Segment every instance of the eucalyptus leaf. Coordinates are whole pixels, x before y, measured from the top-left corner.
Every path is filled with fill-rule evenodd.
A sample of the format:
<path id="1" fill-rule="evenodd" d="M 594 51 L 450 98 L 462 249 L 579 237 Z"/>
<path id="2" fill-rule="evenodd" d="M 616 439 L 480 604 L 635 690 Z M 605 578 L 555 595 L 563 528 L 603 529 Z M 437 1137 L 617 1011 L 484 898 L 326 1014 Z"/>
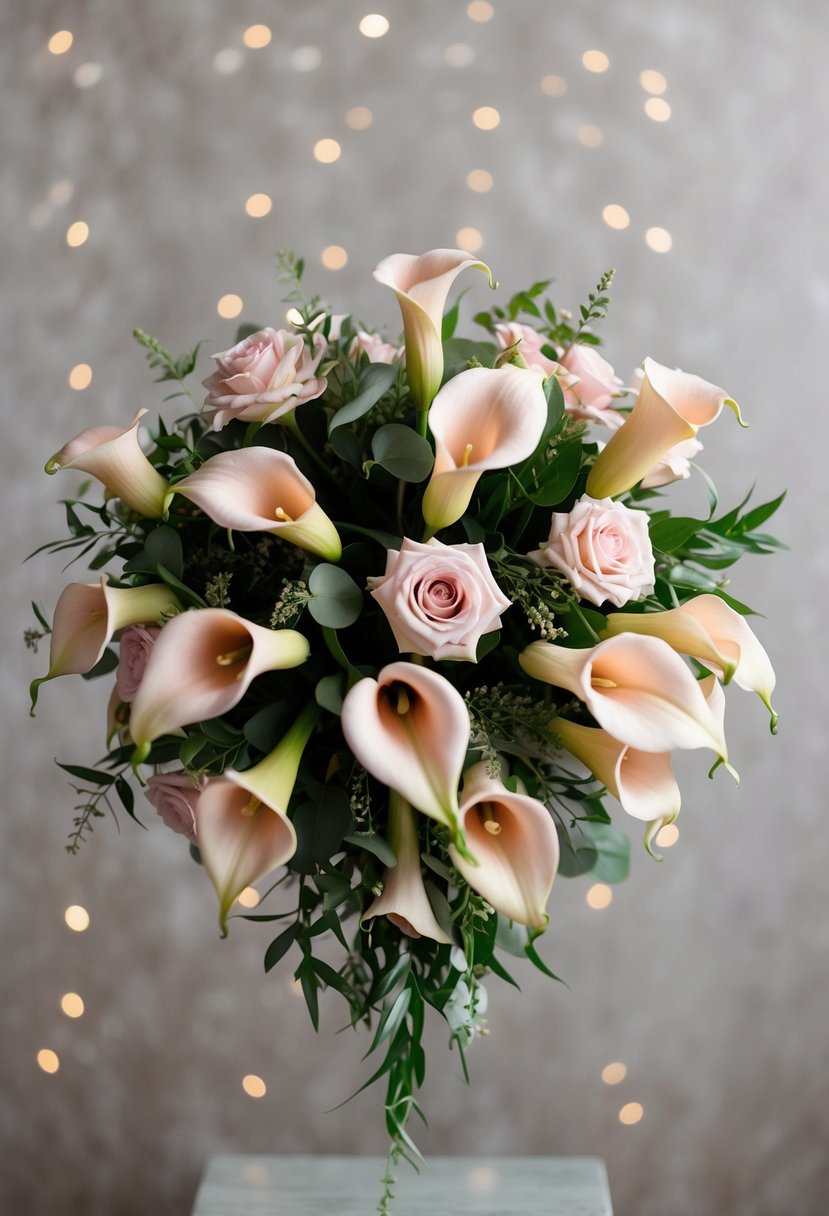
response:
<path id="1" fill-rule="evenodd" d="M 329 425 L 329 436 L 337 429 L 358 420 L 368 412 L 396 382 L 399 369 L 397 364 L 371 363 L 360 376 L 358 394 L 353 400 L 342 407 L 334 414 Z"/>
<path id="2" fill-rule="evenodd" d="M 144 551 L 151 563 L 165 567 L 175 578 L 181 579 L 183 570 L 183 553 L 181 537 L 178 531 L 166 525 L 162 525 L 151 532 L 144 539 Z"/>
<path id="3" fill-rule="evenodd" d="M 371 853 L 381 861 L 385 867 L 390 868 L 397 864 L 397 857 L 389 842 L 375 832 L 371 834 L 352 834 L 344 838 L 343 843 L 348 844 L 355 848 L 361 849 Z"/>
<path id="4" fill-rule="evenodd" d="M 434 463 L 434 457 L 430 444 L 410 427 L 396 423 L 390 423 L 379 428 L 373 435 L 371 444 L 374 461 L 389 472 L 393 476 L 404 481 L 416 483 L 425 479 L 431 471 Z"/>
<path id="5" fill-rule="evenodd" d="M 340 847 L 352 824 L 352 818 L 348 794 L 339 787 L 315 782 L 310 792 L 312 796 L 298 807 L 291 817 L 297 836 L 297 849 L 288 864 L 291 869 L 304 874 L 313 873 L 317 866 L 326 863 Z"/>
<path id="6" fill-rule="evenodd" d="M 315 698 L 318 705 L 337 716 L 341 714 L 345 691 L 345 674 L 341 672 L 336 672 L 320 678 L 315 689 Z"/>
<path id="7" fill-rule="evenodd" d="M 363 594 L 360 588 L 346 571 L 341 568 L 328 563 L 319 563 L 312 571 L 309 577 L 308 586 L 312 596 L 308 603 L 308 610 L 319 624 L 335 629 L 342 629 L 354 623 L 362 612 Z"/>

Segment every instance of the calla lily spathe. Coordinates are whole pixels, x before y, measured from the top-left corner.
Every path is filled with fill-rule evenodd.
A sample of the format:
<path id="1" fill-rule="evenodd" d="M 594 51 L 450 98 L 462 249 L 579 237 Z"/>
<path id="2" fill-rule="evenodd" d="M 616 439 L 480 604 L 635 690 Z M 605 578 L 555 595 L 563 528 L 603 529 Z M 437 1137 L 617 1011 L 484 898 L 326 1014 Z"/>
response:
<path id="1" fill-rule="evenodd" d="M 410 662 L 395 662 L 383 668 L 376 679 L 366 678 L 355 684 L 345 697 L 342 709 L 342 730 L 352 753 L 369 773 L 408 800 L 415 808 L 448 827 L 460 849 L 465 849 L 460 823 L 457 791 L 469 742 L 470 722 L 465 700 L 449 681 L 434 671 Z"/>
<path id="2" fill-rule="evenodd" d="M 771 732 L 776 733 L 778 718 L 771 701 L 776 681 L 774 670 L 766 652 L 744 618 L 717 595 L 703 594 L 687 601 L 675 609 L 650 613 L 612 613 L 608 615 L 606 633 L 610 636 L 631 633 L 659 638 L 679 653 L 691 656 L 713 670 L 727 683 L 732 679 L 740 688 L 757 693 L 771 714 Z"/>
<path id="3" fill-rule="evenodd" d="M 256 766 L 242 772 L 227 768 L 221 776 L 209 779 L 198 800 L 195 811 L 197 839 L 202 861 L 219 899 L 219 922 L 222 936 L 226 935 L 227 914 L 243 889 L 263 878 L 292 857 L 296 849 L 296 832 L 286 814 L 302 754 L 319 716 L 319 710 L 313 705 L 304 711 L 274 750 Z"/>
<path id="4" fill-rule="evenodd" d="M 135 763 L 143 762 L 154 740 L 185 725 L 219 716 L 239 703 L 254 678 L 267 671 L 297 667 L 307 659 L 310 645 L 301 634 L 289 629 L 272 630 L 250 622 L 228 610 L 207 608 L 188 611 L 168 622 L 156 640 L 140 686 L 132 704 L 129 729 L 136 746 Z"/>
<path id="5" fill-rule="evenodd" d="M 412 938 L 427 937 L 440 943 L 451 944 L 451 939 L 438 924 L 426 892 L 420 860 L 420 849 L 415 811 L 401 795 L 392 790 L 389 797 L 388 837 L 397 859 L 396 865 L 384 871 L 382 892 L 366 910 L 361 919 L 362 925 L 378 916 L 384 915 L 403 933 Z"/>
<path id="6" fill-rule="evenodd" d="M 85 674 L 97 664 L 115 633 L 131 625 L 163 621 L 164 617 L 179 610 L 179 605 L 171 589 L 163 583 L 131 588 L 117 588 L 108 585 L 104 574 L 97 584 L 70 583 L 63 591 L 56 604 L 50 638 L 50 661 L 47 675 L 33 681 L 30 688 L 33 714 L 40 685 L 58 676 L 70 674 Z"/>
<path id="7" fill-rule="evenodd" d="M 331 561 L 338 561 L 343 551 L 339 536 L 330 519 L 317 503 L 314 487 L 287 453 L 266 447 L 253 447 L 219 453 L 208 460 L 196 471 L 171 487 L 169 498 L 178 493 L 193 502 L 211 519 L 222 527 L 245 532 L 269 532 Z"/>
<path id="8" fill-rule="evenodd" d="M 506 365 L 497 369 L 473 368 L 452 377 L 436 396 L 429 415 L 429 425 L 435 440 L 436 455 L 433 473 L 424 495 L 422 508 L 424 519 L 433 531 L 450 525 L 461 517 L 468 506 L 478 480 L 486 470 L 505 468 L 529 457 L 535 450 L 541 438 L 547 418 L 547 405 L 543 387 L 544 376 L 540 370 Z"/>
<path id="9" fill-rule="evenodd" d="M 91 427 L 72 439 L 46 463 L 45 469 L 50 475 L 62 469 L 82 471 L 100 480 L 110 494 L 117 497 L 137 513 L 148 518 L 159 518 L 164 512 L 165 499 L 169 488 L 167 483 L 150 463 L 140 447 L 138 432 L 140 420 L 147 410 L 141 408 L 126 429 L 110 426 Z"/>
<path id="10" fill-rule="evenodd" d="M 460 809 L 466 839 L 475 858 L 473 863 L 450 844 L 449 851 L 452 861 L 469 885 L 482 896 L 501 914 L 518 923 L 542 930 L 547 924 L 546 905 L 559 864 L 559 844 L 555 825 L 549 811 L 540 801 L 525 794 L 511 793 L 501 782 L 489 777 L 485 762 L 475 766 L 465 774 Z"/>
<path id="11" fill-rule="evenodd" d="M 737 403 L 722 389 L 695 375 L 671 369 L 647 357 L 644 361 L 644 376 L 635 405 L 624 423 L 612 436 L 596 460 L 587 480 L 586 493 L 593 498 L 615 497 L 650 474 L 664 454 L 681 442 L 695 438 L 699 429 L 715 421 L 725 405 L 735 412 L 740 425 L 744 425 Z"/>
<path id="12" fill-rule="evenodd" d="M 627 633 L 605 640 L 591 648 L 573 649 L 543 641 L 531 643 L 518 657 L 522 668 L 532 677 L 575 693 L 585 704 L 600 726 L 616 739 L 636 749 L 654 753 L 683 749 L 710 748 L 727 764 L 727 751 L 723 731 L 687 665 L 661 640 Z"/>
<path id="13" fill-rule="evenodd" d="M 486 272 L 491 287 L 495 286 L 489 266 L 463 251 L 454 249 L 434 249 L 422 255 L 394 254 L 382 260 L 373 273 L 375 280 L 393 290 L 400 307 L 404 326 L 406 371 L 410 389 L 418 411 L 427 411 L 442 381 L 444 365 L 442 337 L 442 322 L 447 296 L 457 276 L 466 268 L 476 268 Z"/>

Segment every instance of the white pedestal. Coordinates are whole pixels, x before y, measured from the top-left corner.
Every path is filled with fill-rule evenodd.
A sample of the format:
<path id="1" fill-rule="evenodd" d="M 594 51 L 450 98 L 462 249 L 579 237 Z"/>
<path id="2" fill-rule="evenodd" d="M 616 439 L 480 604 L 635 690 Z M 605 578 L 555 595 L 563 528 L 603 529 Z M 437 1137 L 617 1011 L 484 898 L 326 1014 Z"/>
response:
<path id="1" fill-rule="evenodd" d="M 604 1163 L 596 1158 L 501 1157 L 497 1158 L 446 1157 L 429 1159 L 419 1175 L 401 1161 L 392 1209 L 393 1216 L 613 1216 Z M 375 1211 L 380 1196 L 384 1162 L 374 1157 L 288 1157 L 216 1156 L 209 1161 L 192 1216 L 364 1216 Z"/>

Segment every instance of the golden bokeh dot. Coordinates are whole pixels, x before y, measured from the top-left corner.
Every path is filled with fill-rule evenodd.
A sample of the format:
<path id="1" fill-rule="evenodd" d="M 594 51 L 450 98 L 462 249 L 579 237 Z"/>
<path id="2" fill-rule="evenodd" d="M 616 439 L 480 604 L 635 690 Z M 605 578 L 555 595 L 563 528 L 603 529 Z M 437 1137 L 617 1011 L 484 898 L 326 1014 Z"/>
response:
<path id="1" fill-rule="evenodd" d="M 591 886 L 587 892 L 586 897 L 586 902 L 591 909 L 598 910 L 606 909 L 612 901 L 613 897 L 612 889 L 607 885 L 603 883 L 598 883 Z"/>
<path id="2" fill-rule="evenodd" d="M 81 246 L 87 241 L 89 234 L 89 227 L 87 223 L 83 221 L 74 221 L 68 228 L 66 232 L 66 242 L 71 247 L 77 247 Z"/>
<path id="3" fill-rule="evenodd" d="M 390 27 L 389 21 L 384 15 L 377 13 L 372 13 L 364 16 L 359 23 L 359 30 L 365 37 L 375 39 L 384 36 L 388 31 Z"/>
<path id="4" fill-rule="evenodd" d="M 242 1088 L 247 1095 L 253 1098 L 263 1098 L 268 1090 L 263 1079 L 255 1074 L 247 1074 L 242 1081 Z"/>
<path id="5" fill-rule="evenodd" d="M 260 49 L 269 45 L 272 39 L 272 31 L 267 25 L 261 24 L 254 24 L 246 29 L 243 36 L 243 41 L 246 46 L 251 49 Z"/>
<path id="6" fill-rule="evenodd" d="M 346 125 L 355 130 L 363 130 L 367 129 L 372 125 L 373 119 L 372 111 L 368 107 L 362 106 L 357 106 L 348 110 L 345 116 Z"/>
<path id="7" fill-rule="evenodd" d="M 656 842 L 658 846 L 667 848 L 672 846 L 678 841 L 680 833 L 678 828 L 673 824 L 668 824 L 661 828 L 656 837 Z"/>
<path id="8" fill-rule="evenodd" d="M 69 384 L 72 389 L 79 391 L 86 389 L 90 384 L 93 378 L 93 374 L 91 366 L 85 363 L 80 363 L 72 368 L 68 377 Z"/>
<path id="9" fill-rule="evenodd" d="M 582 65 L 589 71 L 595 73 L 601 73 L 607 70 L 610 62 L 607 54 L 600 50 L 595 49 L 591 49 L 584 52 L 582 56 Z"/>
<path id="10" fill-rule="evenodd" d="M 256 218 L 260 218 L 268 215 L 272 208 L 272 200 L 270 196 L 264 193 L 255 193 L 246 200 L 245 207 L 246 213 L 250 216 Z"/>
<path id="11" fill-rule="evenodd" d="M 671 108 L 668 102 L 661 98 L 655 97 L 649 97 L 644 104 L 645 114 L 654 121 L 659 122 L 665 122 L 669 120 L 671 116 Z"/>
<path id="12" fill-rule="evenodd" d="M 543 77 L 540 83 L 542 91 L 549 96 L 558 97 L 563 95 L 567 90 L 567 83 L 561 76 L 554 74 L 548 74 Z"/>
<path id="13" fill-rule="evenodd" d="M 601 129 L 597 125 L 588 124 L 580 128 L 578 134 L 578 140 L 584 147 L 593 149 L 599 147 L 604 141 L 604 135 Z"/>
<path id="14" fill-rule="evenodd" d="M 82 932 L 89 928 L 90 918 L 88 911 L 83 906 L 77 905 L 72 905 L 65 910 L 64 917 L 66 923 L 69 928 L 77 932 Z"/>
<path id="15" fill-rule="evenodd" d="M 667 80 L 664 74 L 656 70 L 650 69 L 645 69 L 640 73 L 639 80 L 641 86 L 643 90 L 651 94 L 661 94 L 665 92 L 667 88 Z"/>
<path id="16" fill-rule="evenodd" d="M 631 1102 L 624 1105 L 619 1112 L 618 1118 L 621 1123 L 627 1125 L 634 1125 L 641 1121 L 644 1112 L 641 1104 L 637 1102 Z"/>
<path id="17" fill-rule="evenodd" d="M 60 1064 L 58 1056 L 52 1049 L 41 1048 L 37 1053 L 37 1062 L 40 1068 L 46 1073 L 53 1074 L 58 1071 Z"/>
<path id="18" fill-rule="evenodd" d="M 243 308 L 243 301 L 241 297 L 236 294 L 229 293 L 222 296 L 217 303 L 217 311 L 220 316 L 227 319 L 231 319 L 239 316 Z"/>
<path id="19" fill-rule="evenodd" d="M 608 1085 L 615 1085 L 621 1083 L 627 1075 L 627 1068 L 625 1064 L 620 1062 L 614 1062 L 605 1066 L 602 1071 L 601 1076 L 603 1082 Z"/>
<path id="20" fill-rule="evenodd" d="M 475 253 L 479 251 L 483 245 L 483 236 L 479 230 L 473 227 L 464 227 L 457 232 L 456 237 L 458 247 L 471 253 Z"/>
<path id="21" fill-rule="evenodd" d="M 645 240 L 650 249 L 656 252 L 665 253 L 669 251 L 672 247 L 672 239 L 670 233 L 665 229 L 661 227 L 651 227 L 646 231 Z"/>
<path id="22" fill-rule="evenodd" d="M 321 163 L 327 164 L 332 163 L 339 159 L 341 152 L 341 146 L 334 138 L 323 138 L 316 142 L 313 150 L 315 158 Z"/>
<path id="23" fill-rule="evenodd" d="M 74 37 L 70 30 L 61 30 L 54 33 L 49 39 L 47 44 L 49 52 L 55 55 L 60 55 L 66 53 L 72 46 L 74 41 Z"/>
<path id="24" fill-rule="evenodd" d="M 77 993 L 71 992 L 63 994 L 60 1002 L 60 1006 L 63 1013 L 70 1018 L 78 1018 L 82 1016 L 85 1008 L 83 1000 Z"/>
<path id="25" fill-rule="evenodd" d="M 494 15 L 494 10 L 493 5 L 486 0 L 471 0 L 467 7 L 467 14 L 470 19 L 479 23 L 487 23 Z"/>
<path id="26" fill-rule="evenodd" d="M 303 992 L 301 981 L 298 979 L 291 979 L 289 986 L 290 990 L 294 995 L 301 996 Z"/>
<path id="27" fill-rule="evenodd" d="M 494 183 L 492 175 L 486 170 L 477 169 L 469 172 L 466 179 L 467 186 L 474 192 L 479 193 L 485 193 L 492 189 Z"/>
<path id="28" fill-rule="evenodd" d="M 246 887 L 239 893 L 238 900 L 239 904 L 247 908 L 255 908 L 259 903 L 261 898 L 258 891 L 252 887 Z"/>
<path id="29" fill-rule="evenodd" d="M 347 264 L 348 258 L 347 252 L 342 246 L 334 244 L 324 248 L 321 254 L 321 260 L 324 267 L 330 270 L 338 270 L 343 268 Z"/>
<path id="30" fill-rule="evenodd" d="M 603 208 L 602 215 L 603 220 L 608 227 L 617 230 L 622 230 L 628 227 L 630 223 L 630 216 L 626 209 L 620 205 L 616 204 L 608 204 Z"/>
<path id="31" fill-rule="evenodd" d="M 500 114 L 496 108 L 489 106 L 482 106 L 475 110 L 472 117 L 473 124 L 479 129 L 484 130 L 491 130 L 496 128 L 500 122 Z"/>

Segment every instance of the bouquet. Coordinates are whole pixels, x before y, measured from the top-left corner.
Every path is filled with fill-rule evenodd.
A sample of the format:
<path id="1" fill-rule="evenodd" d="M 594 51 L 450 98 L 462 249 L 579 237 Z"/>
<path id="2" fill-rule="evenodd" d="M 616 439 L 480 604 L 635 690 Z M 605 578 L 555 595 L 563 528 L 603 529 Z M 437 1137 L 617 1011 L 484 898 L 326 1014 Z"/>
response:
<path id="1" fill-rule="evenodd" d="M 70 583 L 27 641 L 50 634 L 49 672 L 32 684 L 32 710 L 42 684 L 59 676 L 111 677 L 105 755 L 94 767 L 64 764 L 79 797 L 68 849 L 76 853 L 99 817 L 119 805 L 134 818 L 136 783 L 167 826 L 185 839 L 216 893 L 220 932 L 244 918 L 273 923 L 276 933 L 264 957 L 267 972 L 289 956 L 315 1028 L 321 991 L 338 993 L 351 1026 L 365 1026 L 377 1065 L 366 1085 L 383 1078 L 390 1153 L 380 1210 L 388 1209 L 397 1159 L 418 1160 L 410 1123 L 427 1066 L 421 1036 L 428 1009 L 442 1015 L 461 1060 L 484 1027 L 487 978 L 510 984 L 522 959 L 556 979 L 537 948 L 555 875 L 620 881 L 628 870 L 628 837 L 612 820 L 620 811 L 642 824 L 646 850 L 681 809 L 671 758 L 676 749 L 699 749 L 733 775 L 724 733 L 725 685 L 757 693 L 775 728 L 773 667 L 722 573 L 746 553 L 770 553 L 778 543 L 761 528 L 783 499 L 719 512 L 716 488 L 696 463 L 700 431 L 737 404 L 720 387 L 649 359 L 625 387 L 598 349 L 612 273 L 605 274 L 576 317 L 549 300 L 547 280 L 474 317 L 480 338 L 455 337 L 459 308 L 445 306 L 459 274 L 490 269 L 461 250 L 386 257 L 373 277 L 395 293 L 403 318 L 402 347 L 303 294 L 303 261 L 278 255 L 289 306 L 284 329 L 241 325 L 234 347 L 215 356 L 203 403 L 188 387 L 200 346 L 177 358 L 141 329 L 134 332 L 183 415 L 157 424 L 147 451 L 138 438 L 143 414 L 83 431 L 47 461 L 47 472 L 78 470 L 92 480 L 64 504 L 70 537 L 43 548 L 87 558 L 94 581 Z M 694 470 L 708 488 L 709 512 L 703 519 L 672 515 L 665 491 Z M 338 942 L 338 966 L 319 956 L 325 937 Z"/>

